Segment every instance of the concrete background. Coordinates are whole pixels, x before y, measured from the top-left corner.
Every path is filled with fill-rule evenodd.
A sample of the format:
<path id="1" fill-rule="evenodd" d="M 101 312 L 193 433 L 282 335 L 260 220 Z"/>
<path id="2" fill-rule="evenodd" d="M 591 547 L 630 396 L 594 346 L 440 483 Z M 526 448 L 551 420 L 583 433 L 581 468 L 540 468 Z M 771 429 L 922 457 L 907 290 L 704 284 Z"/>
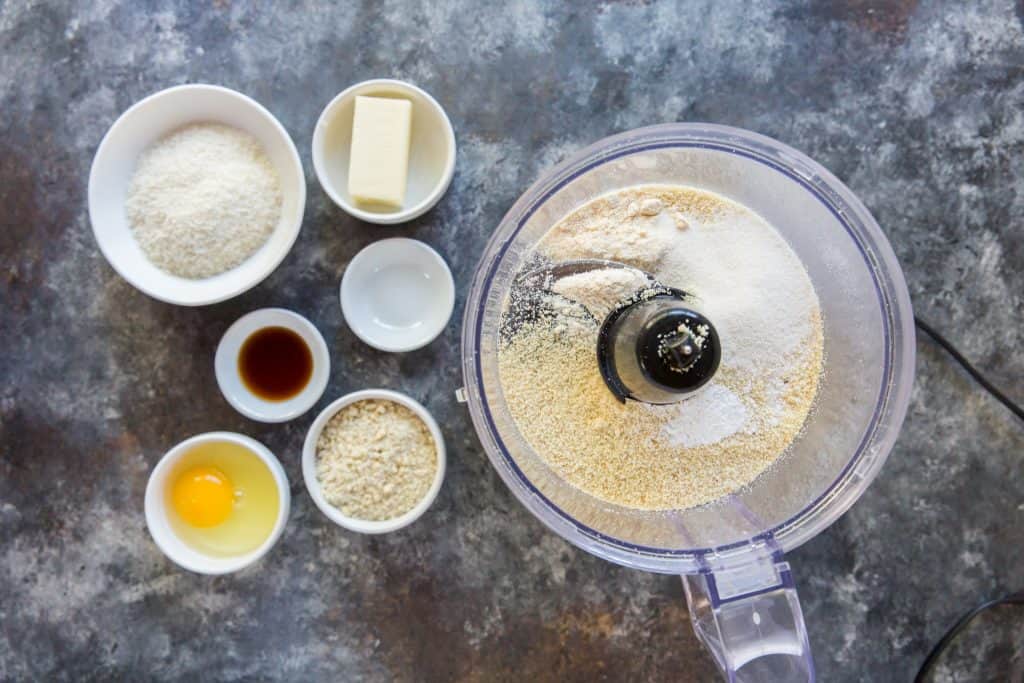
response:
<path id="1" fill-rule="evenodd" d="M 470 276 L 486 240 L 511 202 L 546 168 L 568 153 L 611 133 L 664 121 L 711 121 L 749 128 L 801 148 L 842 178 L 871 208 L 902 260 L 917 313 L 946 332 L 1010 394 L 1024 400 L 1024 239 L 1024 35 L 1020 2 L 606 2 L 295 3 L 257 8 L 248 3 L 6 2 L 0 7 L 0 679 L 708 681 L 716 675 L 690 629 L 679 579 L 625 570 L 584 554 L 548 532 L 519 506 L 493 473 L 453 389 L 460 386 L 458 328 Z M 1022 457 L 1024 428 L 923 337 L 912 406 L 900 440 L 878 481 L 841 521 L 791 555 L 822 681 L 908 681 L 939 634 L 969 605 L 1024 585 Z M 302 232 L 288 259 L 263 284 L 232 301 L 198 310 L 151 301 L 118 278 L 96 249 L 86 211 L 85 184 L 95 146 L 119 113 L 146 94 L 185 82 L 212 82 L 238 89 L 265 104 L 293 135 L 306 167 L 310 195 Z M 411 393 L 435 412 L 449 441 L 449 475 L 436 504 L 421 522 L 401 533 L 371 539 L 340 531 L 312 506 L 302 487 L 298 453 L 312 414 L 280 427 L 252 423 L 231 410 L 216 389 L 211 362 L 219 336 L 239 314 L 267 305 L 290 307 L 314 320 L 333 350 L 332 380 L 320 405 L 356 387 L 385 386 Z M 449 110 L 460 146 L 454 185 L 436 210 L 409 225 L 392 229 L 359 224 L 332 205 L 315 182 L 309 152 L 313 124 L 325 103 L 348 84 L 380 75 L 406 79 L 425 87 Z M 189 435 L 215 428 L 249 433 L 279 454 L 295 487 L 291 521 L 280 543 L 262 563 L 233 577 L 206 578 L 179 571 L 153 545 L 143 525 L 142 502 L 147 474 L 165 449 Z M 455 318 L 441 339 L 418 353 L 380 354 L 358 342 L 342 321 L 335 290 L 348 259 L 372 239 L 412 235 L 437 247 L 451 264 L 460 293 Z M 1022 617 L 1009 609 L 982 621 L 938 671 L 937 681 L 1022 680 Z"/>

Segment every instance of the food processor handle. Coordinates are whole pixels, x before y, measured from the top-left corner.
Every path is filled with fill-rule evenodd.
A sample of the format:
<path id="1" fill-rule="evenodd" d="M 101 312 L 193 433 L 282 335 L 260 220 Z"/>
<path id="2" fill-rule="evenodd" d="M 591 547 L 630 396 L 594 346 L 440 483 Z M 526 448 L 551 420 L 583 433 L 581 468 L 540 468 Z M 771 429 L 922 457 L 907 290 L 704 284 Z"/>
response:
<path id="1" fill-rule="evenodd" d="M 733 569 L 709 571 L 682 577 L 692 622 L 696 635 L 710 652 L 729 683 L 802 683 L 815 680 L 814 667 L 801 608 L 788 563 L 774 557 Z"/>

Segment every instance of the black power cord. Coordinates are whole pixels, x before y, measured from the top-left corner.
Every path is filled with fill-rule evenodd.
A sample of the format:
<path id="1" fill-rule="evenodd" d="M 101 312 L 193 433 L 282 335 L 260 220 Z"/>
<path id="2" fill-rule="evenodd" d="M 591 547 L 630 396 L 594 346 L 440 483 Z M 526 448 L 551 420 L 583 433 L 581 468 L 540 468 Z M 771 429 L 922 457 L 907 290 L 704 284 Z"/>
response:
<path id="1" fill-rule="evenodd" d="M 1024 592 L 1018 592 L 982 603 L 965 614 L 953 625 L 931 651 L 925 660 L 914 679 L 914 683 L 924 683 L 927 677 L 941 656 L 957 636 L 979 615 L 988 609 L 1007 604 L 1024 605 Z"/>
<path id="2" fill-rule="evenodd" d="M 940 658 L 959 634 L 980 614 L 992 608 L 1005 604 L 1024 605 L 1024 591 L 987 601 L 975 607 L 961 617 L 945 634 L 929 653 L 914 679 L 915 683 L 924 683 L 926 679 Z M 983 388 L 1017 417 L 1024 421 L 1024 409 L 1008 397 L 979 372 L 946 338 L 925 322 L 915 316 L 915 324 L 962 366 L 965 371 Z"/>
<path id="3" fill-rule="evenodd" d="M 948 340 L 927 323 L 915 316 L 915 324 L 930 337 L 962 366 L 965 371 L 973 378 L 989 393 L 1020 419 L 1024 421 L 1024 409 L 1008 397 L 979 372 Z"/>

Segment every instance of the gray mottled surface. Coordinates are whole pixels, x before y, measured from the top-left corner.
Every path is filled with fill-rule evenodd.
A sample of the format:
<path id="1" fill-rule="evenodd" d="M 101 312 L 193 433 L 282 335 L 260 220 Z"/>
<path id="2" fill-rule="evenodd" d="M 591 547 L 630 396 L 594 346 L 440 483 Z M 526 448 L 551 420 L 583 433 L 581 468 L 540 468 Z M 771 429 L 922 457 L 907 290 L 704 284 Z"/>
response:
<path id="1" fill-rule="evenodd" d="M 246 3 L 168 4 L 103 1 L 79 4 L 0 2 L 0 678 L 471 680 L 711 680 L 714 670 L 692 636 L 678 579 L 620 569 L 572 549 L 522 510 L 492 472 L 453 389 L 460 385 L 457 324 L 424 351 L 400 356 L 372 352 L 342 323 L 335 287 L 350 256 L 383 235 L 412 235 L 434 244 L 450 260 L 460 291 L 458 317 L 474 263 L 501 215 L 540 172 L 569 152 L 611 133 L 659 121 L 706 120 L 750 128 L 792 144 L 828 166 L 863 198 L 888 233 L 904 266 L 917 312 L 945 330 L 1017 399 L 1024 399 L 1024 37 L 1021 6 L 1005 2 L 801 2 L 569 3 L 548 0 L 501 3 L 298 3 L 294 9 L 253 9 Z M 276 550 L 258 566 L 230 578 L 204 578 L 179 571 L 156 550 L 143 526 L 142 501 L 147 474 L 164 450 L 188 435 L 214 429 L 240 430 L 269 444 L 299 484 L 299 450 L 310 415 L 284 426 L 255 425 L 233 412 L 215 389 L 211 357 L 220 334 L 239 314 L 264 305 L 288 306 L 314 319 L 331 343 L 334 361 L 327 399 L 372 384 L 402 389 L 425 401 L 442 423 L 450 448 L 450 472 L 437 503 L 419 525 L 373 540 L 342 532 L 324 519 L 298 485 L 289 526 Z M 907 424 L 884 472 L 859 504 L 831 529 L 791 555 L 823 681 L 906 681 L 950 621 L 971 603 L 1024 585 L 1023 428 L 926 340 L 919 340 L 918 379 Z M 147 298 L 116 277 L 93 243 L 85 207 L 86 177 L 96 144 L 117 115 L 136 100 L 166 86 L 201 80 L 237 88 L 264 103 L 292 133 L 306 164 L 310 195 L 302 233 L 290 256 L 264 284 L 230 302 L 201 309 L 174 308 Z M 453 187 L 437 209 L 410 225 L 393 230 L 358 224 L 331 205 L 314 180 L 308 152 L 314 121 L 325 102 L 352 82 L 375 76 L 403 77 L 427 88 L 448 108 L 461 151 Z M 941 681 L 1021 679 L 1021 617 L 1005 612 L 984 621 L 939 672 Z"/>

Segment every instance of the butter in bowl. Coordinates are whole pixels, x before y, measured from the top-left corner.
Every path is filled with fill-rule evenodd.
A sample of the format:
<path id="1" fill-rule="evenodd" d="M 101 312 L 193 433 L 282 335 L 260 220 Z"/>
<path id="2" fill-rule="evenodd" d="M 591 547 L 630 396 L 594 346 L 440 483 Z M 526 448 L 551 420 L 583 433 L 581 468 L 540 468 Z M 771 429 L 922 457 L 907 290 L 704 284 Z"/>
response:
<path id="1" fill-rule="evenodd" d="M 430 94 L 411 84 L 391 79 L 375 79 L 353 85 L 334 98 L 321 113 L 313 133 L 312 156 L 317 178 L 331 200 L 349 214 L 364 221 L 380 224 L 396 224 L 411 220 L 429 211 L 447 191 L 453 177 L 456 157 L 456 142 L 452 125 L 443 108 Z"/>

